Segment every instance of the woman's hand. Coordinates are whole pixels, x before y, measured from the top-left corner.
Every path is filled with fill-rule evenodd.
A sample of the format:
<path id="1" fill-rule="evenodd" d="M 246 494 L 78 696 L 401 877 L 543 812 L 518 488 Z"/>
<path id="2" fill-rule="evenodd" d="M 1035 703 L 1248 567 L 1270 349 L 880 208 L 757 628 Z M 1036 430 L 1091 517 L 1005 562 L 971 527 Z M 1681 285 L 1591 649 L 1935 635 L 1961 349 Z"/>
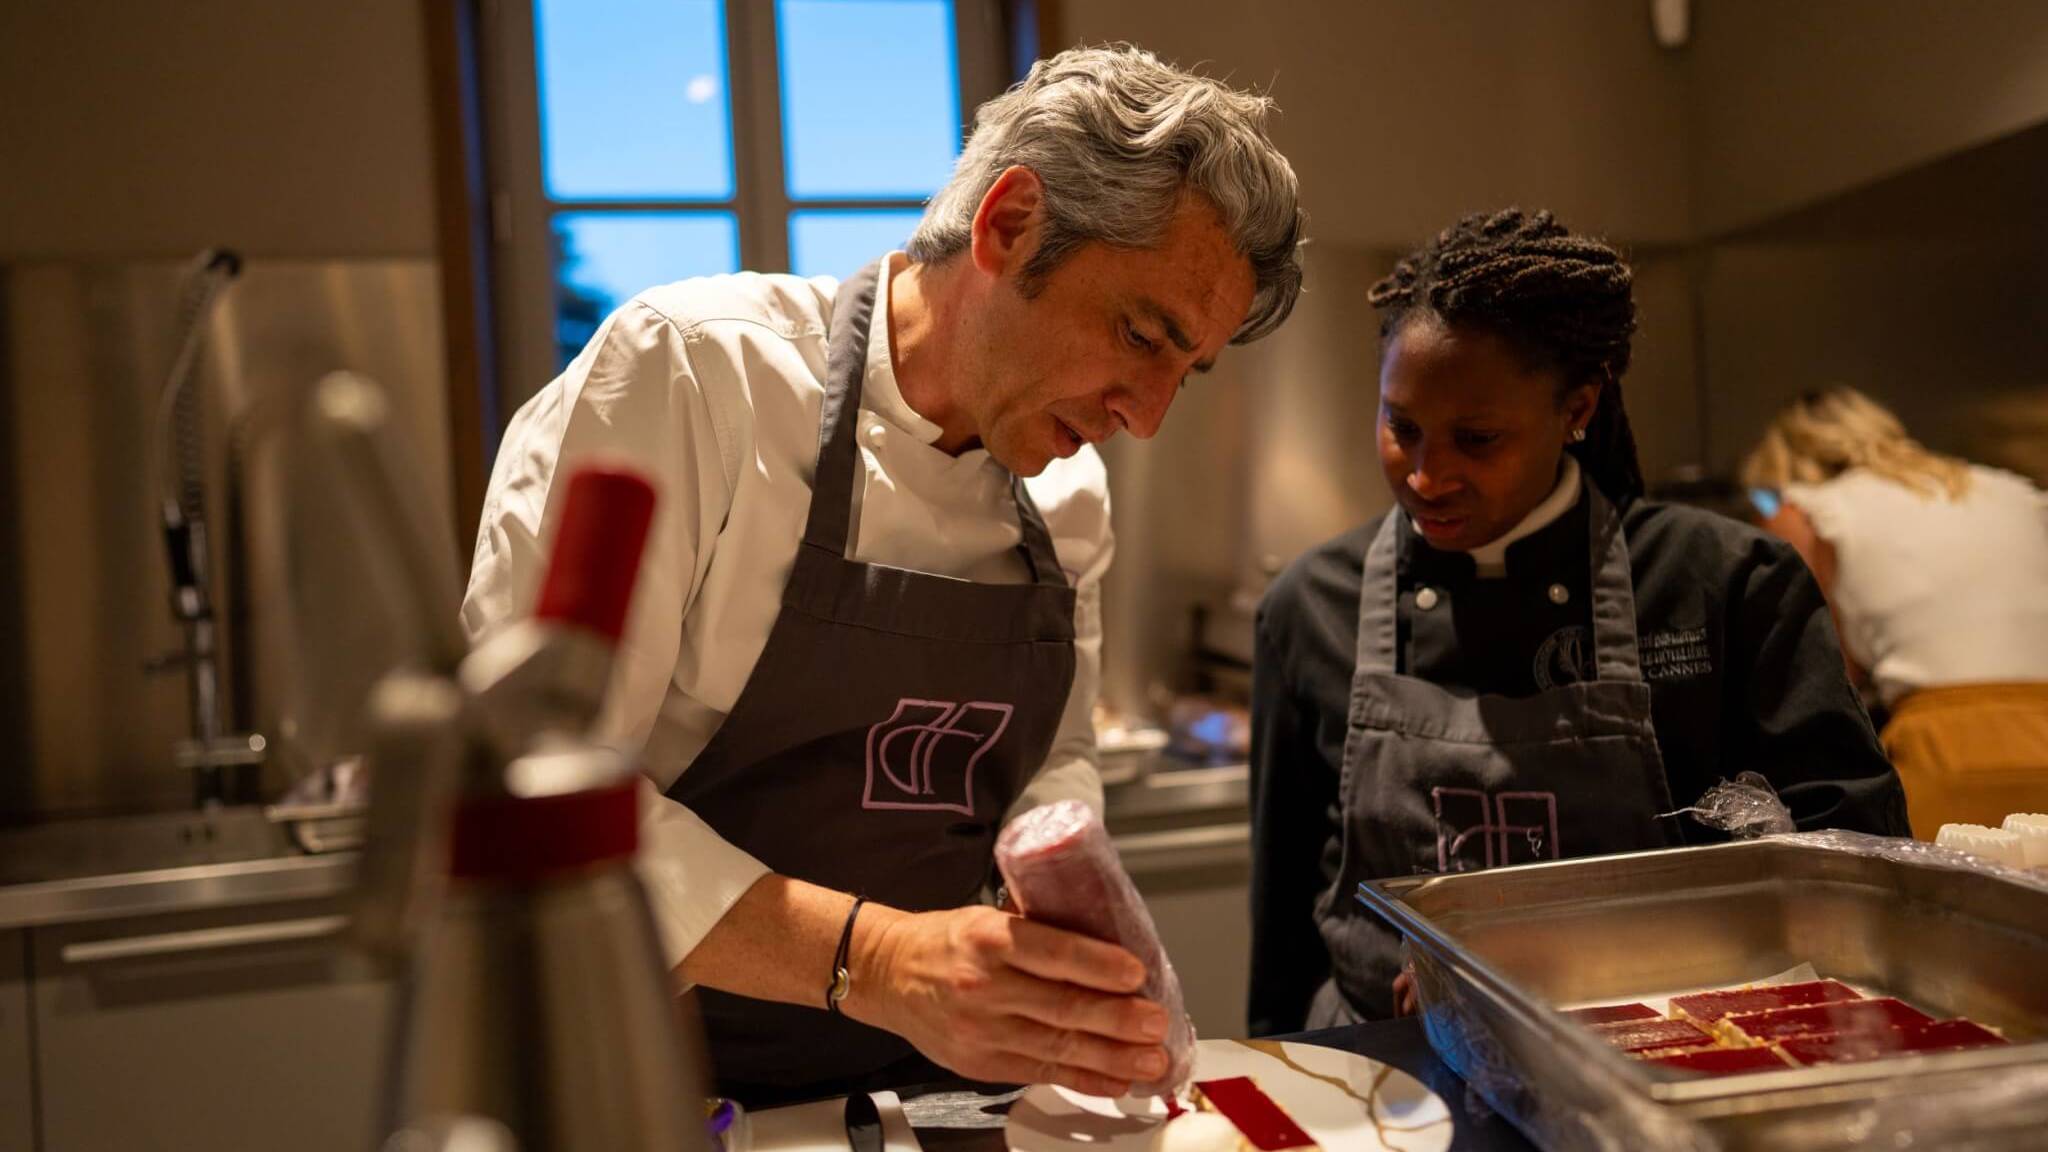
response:
<path id="1" fill-rule="evenodd" d="M 876 915 L 863 910 L 854 935 L 851 989 L 841 1008 L 848 1016 L 901 1035 L 933 1061 L 973 1080 L 1014 1083 L 1056 1083 L 1090 1095 L 1121 1096 L 1132 1082 L 1155 1078 L 1167 1070 L 1165 1010 L 1135 993 L 1147 976 L 1140 961 L 1120 947 L 983 906 L 915 914 L 871 906 Z"/>
<path id="2" fill-rule="evenodd" d="M 1412 966 L 1405 966 L 1392 983 L 1394 1008 L 1397 1017 L 1413 1016 L 1419 1009 L 1419 1000 L 1415 985 L 1414 971 Z"/>

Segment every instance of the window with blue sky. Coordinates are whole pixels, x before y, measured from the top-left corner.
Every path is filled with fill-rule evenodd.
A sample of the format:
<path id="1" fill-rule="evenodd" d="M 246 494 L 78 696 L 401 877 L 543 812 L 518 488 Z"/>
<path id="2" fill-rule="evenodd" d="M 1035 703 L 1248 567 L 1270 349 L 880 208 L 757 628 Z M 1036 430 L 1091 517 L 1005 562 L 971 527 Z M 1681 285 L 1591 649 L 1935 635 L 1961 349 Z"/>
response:
<path id="1" fill-rule="evenodd" d="M 779 229 L 779 243 L 754 248 L 788 252 L 787 266 L 752 269 L 843 277 L 907 239 L 928 199 L 950 175 L 962 138 L 961 91 L 953 3 L 941 0 L 534 0 L 543 181 L 556 245 L 557 341 L 562 362 L 574 356 L 613 308 L 645 288 L 679 279 L 740 270 L 748 230 Z M 750 84 L 753 61 L 732 61 L 728 21 L 739 4 L 750 18 L 774 20 L 774 85 Z M 780 147 L 749 147 L 736 125 L 779 125 Z M 775 92 L 774 108 L 749 107 L 751 92 Z"/>

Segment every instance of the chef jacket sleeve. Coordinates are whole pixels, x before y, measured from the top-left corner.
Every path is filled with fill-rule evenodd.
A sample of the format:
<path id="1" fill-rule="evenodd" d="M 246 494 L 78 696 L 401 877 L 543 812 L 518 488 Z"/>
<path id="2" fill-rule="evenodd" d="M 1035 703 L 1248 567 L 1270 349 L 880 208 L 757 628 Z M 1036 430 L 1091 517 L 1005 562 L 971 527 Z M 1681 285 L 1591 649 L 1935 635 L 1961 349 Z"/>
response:
<path id="1" fill-rule="evenodd" d="M 1065 799 L 1081 800 L 1100 814 L 1105 806 L 1092 713 L 1100 691 L 1103 630 L 1100 587 L 1114 552 L 1106 480 L 1091 452 L 1090 468 L 1082 469 L 1078 489 L 1045 512 L 1062 566 L 1077 565 L 1069 574 L 1076 588 L 1075 627 L 1075 672 L 1054 742 L 1042 767 L 1027 784 L 1004 817 L 1004 823 L 1033 808 Z"/>
<path id="2" fill-rule="evenodd" d="M 1800 829 L 1836 828 L 1892 835 L 1909 835 L 1903 789 L 1846 674 L 1839 640 L 1818 584 L 1796 552 L 1779 541 L 1756 538 L 1749 563 L 1738 568 L 1728 602 L 1731 679 L 1726 721 L 1732 736 L 1728 764 L 1761 772 L 1775 787 Z"/>
<path id="3" fill-rule="evenodd" d="M 623 750 L 637 750 L 652 730 L 677 664 L 685 614 L 709 562 L 709 548 L 731 504 L 731 487 L 713 422 L 679 326 L 644 302 L 634 300 L 615 313 L 573 363 L 515 416 L 498 451 L 461 616 L 472 639 L 528 612 L 536 597 L 565 484 L 554 483 L 587 459 L 628 463 L 648 477 L 658 492 L 656 510 L 598 735 Z M 666 963 L 677 965 L 768 868 L 643 780 L 639 872 L 648 893 Z"/>
<path id="4" fill-rule="evenodd" d="M 1339 778 L 1316 744 L 1313 704 L 1293 689 L 1285 656 L 1284 629 L 1277 625 L 1290 586 L 1279 583 L 1258 615 L 1255 640 L 1250 747 L 1251 858 L 1250 899 L 1251 936 L 1247 1035 L 1256 1037 L 1301 1031 L 1306 1025 L 1311 999 L 1331 973 L 1331 960 L 1317 923 L 1316 904 L 1330 884 L 1323 863 L 1330 817 L 1338 807 Z"/>

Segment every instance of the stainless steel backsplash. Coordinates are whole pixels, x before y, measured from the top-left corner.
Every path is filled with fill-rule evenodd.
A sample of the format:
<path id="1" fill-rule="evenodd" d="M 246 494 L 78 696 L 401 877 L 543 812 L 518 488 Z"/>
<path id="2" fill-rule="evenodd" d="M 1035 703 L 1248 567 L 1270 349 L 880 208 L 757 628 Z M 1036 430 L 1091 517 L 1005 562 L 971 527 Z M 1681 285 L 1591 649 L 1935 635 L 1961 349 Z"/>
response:
<path id="1" fill-rule="evenodd" d="M 187 804 L 192 781 L 172 764 L 172 747 L 187 731 L 183 672 L 145 672 L 145 662 L 180 649 L 155 515 L 152 428 L 156 398 L 169 361 L 180 261 L 121 263 L 21 263 L 0 268 L 0 463 L 10 473 L 0 558 L 14 587 L 0 587 L 0 656 L 0 819 L 86 811 L 161 809 Z M 347 368 L 388 389 L 423 477 L 419 498 L 455 549 L 437 272 L 432 260 L 251 262 L 211 317 L 197 378 L 206 408 L 208 504 L 220 613 L 242 603 L 246 618 L 228 621 L 230 695 L 247 709 L 229 722 L 266 733 L 275 756 L 265 783 L 274 792 L 311 762 L 348 750 L 354 697 L 375 669 L 405 655 L 409 628 L 386 605 L 370 550 L 343 529 L 319 458 L 292 428 L 291 400 L 326 371 Z M 241 457 L 240 562 L 231 567 L 228 467 L 231 438 Z"/>

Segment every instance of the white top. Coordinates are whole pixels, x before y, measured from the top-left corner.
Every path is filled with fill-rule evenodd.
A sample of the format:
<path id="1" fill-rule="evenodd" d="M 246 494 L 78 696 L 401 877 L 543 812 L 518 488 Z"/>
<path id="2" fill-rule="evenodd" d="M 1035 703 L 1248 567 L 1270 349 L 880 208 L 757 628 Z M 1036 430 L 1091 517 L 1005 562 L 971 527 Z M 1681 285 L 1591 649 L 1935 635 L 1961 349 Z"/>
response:
<path id="1" fill-rule="evenodd" d="M 2025 478 L 1972 465 L 1969 488 L 1958 501 L 1921 495 L 1866 470 L 1852 470 L 1820 485 L 1789 485 L 1783 496 L 1806 513 L 1817 532 L 1837 553 L 1837 573 L 1832 596 L 1848 653 L 1869 671 L 1881 699 L 1889 706 L 1917 688 L 1961 684 L 2048 681 L 2048 499 Z"/>
<path id="2" fill-rule="evenodd" d="M 640 865 L 669 964 L 678 963 L 767 868 L 661 792 L 685 771 L 731 711 L 766 644 L 805 524 L 816 461 L 830 321 L 838 284 L 829 278 L 744 274 L 684 281 L 644 291 L 613 314 L 577 359 L 516 413 L 498 450 L 461 617 L 472 638 L 532 610 L 554 524 L 557 466 L 595 457 L 625 460 L 644 472 L 659 491 L 656 514 L 598 736 L 625 749 L 640 748 L 645 777 Z M 1028 580 L 1008 472 L 982 449 L 952 456 L 932 446 L 942 430 L 907 406 L 898 388 L 888 343 L 888 276 L 883 276 L 874 310 L 857 438 L 864 475 L 857 480 L 853 558 L 993 584 Z M 1113 553 L 1106 478 L 1099 456 L 1086 447 L 1026 482 L 1077 594 L 1075 677 L 1049 759 L 1009 814 L 1067 797 L 1102 805 L 1091 715 L 1100 680 L 1100 581 Z"/>

